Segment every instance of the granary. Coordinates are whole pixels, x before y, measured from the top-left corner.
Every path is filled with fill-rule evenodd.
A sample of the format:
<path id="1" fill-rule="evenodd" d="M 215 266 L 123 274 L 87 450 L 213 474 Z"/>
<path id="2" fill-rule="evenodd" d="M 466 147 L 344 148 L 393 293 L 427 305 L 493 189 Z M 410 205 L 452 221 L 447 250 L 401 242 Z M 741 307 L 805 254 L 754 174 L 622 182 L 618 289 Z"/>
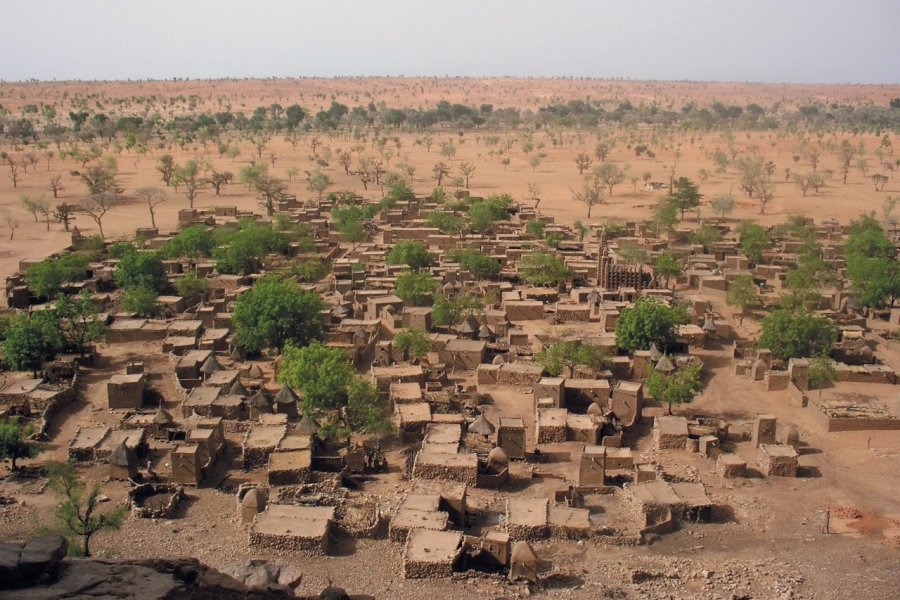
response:
<path id="1" fill-rule="evenodd" d="M 273 410 L 272 401 L 267 392 L 261 387 L 260 387 L 254 395 L 250 397 L 248 401 L 249 409 L 249 414 L 251 419 L 258 419 L 260 415 L 268 414 L 272 414 Z"/>
<path id="2" fill-rule="evenodd" d="M 298 406 L 299 398 L 288 385 L 284 385 L 279 391 L 273 399 L 273 405 L 276 413 L 281 414 L 285 414 L 290 418 L 298 417 Z"/>
<path id="3" fill-rule="evenodd" d="M 266 508 L 266 498 L 262 491 L 256 487 L 250 487 L 243 490 L 243 496 L 239 495 L 239 505 L 241 521 L 242 525 L 250 524 L 256 516 Z"/>
<path id="4" fill-rule="evenodd" d="M 170 454 L 171 475 L 170 477 L 172 482 L 188 485 L 199 485 L 205 475 L 205 470 L 208 464 L 208 459 L 205 459 L 206 454 L 198 444 L 184 444 L 176 447 Z"/>
<path id="5" fill-rule="evenodd" d="M 143 396 L 146 385 L 143 373 L 133 374 L 120 374 L 112 375 L 107 384 L 108 406 L 111 409 L 131 409 L 140 408 L 143 403 Z"/>
<path id="6" fill-rule="evenodd" d="M 612 393 L 610 404 L 610 409 L 624 426 L 628 427 L 635 424 L 640 420 L 643 403 L 643 384 L 639 382 L 627 381 L 619 381 L 616 385 Z"/>
<path id="7" fill-rule="evenodd" d="M 109 475 L 111 479 L 132 480 L 137 478 L 138 474 L 138 460 L 133 450 L 127 446 L 123 439 L 115 448 L 110 455 L 108 461 L 110 471 Z"/>
<path id="8" fill-rule="evenodd" d="M 509 459 L 522 459 L 525 457 L 526 441 L 526 432 L 523 420 L 519 417 L 500 417 L 499 422 L 499 427 L 497 431 L 497 446 L 501 448 Z"/>

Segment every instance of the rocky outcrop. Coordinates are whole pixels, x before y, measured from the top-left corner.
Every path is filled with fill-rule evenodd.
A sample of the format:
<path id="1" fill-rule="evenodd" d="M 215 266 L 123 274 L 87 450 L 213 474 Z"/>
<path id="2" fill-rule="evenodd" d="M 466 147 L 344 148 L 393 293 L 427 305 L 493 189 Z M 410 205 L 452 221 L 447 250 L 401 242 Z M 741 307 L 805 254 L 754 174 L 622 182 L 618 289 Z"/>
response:
<path id="1" fill-rule="evenodd" d="M 242 561 L 220 572 L 193 559 L 149 560 L 131 561 L 65 558 L 68 546 L 64 537 L 46 536 L 22 542 L 0 542 L 0 600 L 49 600 L 105 598 L 131 598 L 137 600 L 262 600 L 297 599 L 294 590 L 303 576 L 296 566 L 265 561 Z M 308 598 L 348 599 L 362 600 L 368 596 L 349 596 L 340 588 L 326 588 L 321 594 Z"/>

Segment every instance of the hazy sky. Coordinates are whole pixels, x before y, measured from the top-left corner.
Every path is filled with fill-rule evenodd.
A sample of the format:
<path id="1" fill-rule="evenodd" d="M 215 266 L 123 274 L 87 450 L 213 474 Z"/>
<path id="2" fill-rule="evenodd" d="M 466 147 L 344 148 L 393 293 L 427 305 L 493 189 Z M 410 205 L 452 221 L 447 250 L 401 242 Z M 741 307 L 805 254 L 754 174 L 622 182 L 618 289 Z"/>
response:
<path id="1" fill-rule="evenodd" d="M 569 76 L 748 81 L 900 83 L 900 0 L 441 0 L 252 0 L 38 0 L 13 2 L 6 0 L 0 6 L 0 79 L 104 79 L 375 75 L 464 75 Z"/>

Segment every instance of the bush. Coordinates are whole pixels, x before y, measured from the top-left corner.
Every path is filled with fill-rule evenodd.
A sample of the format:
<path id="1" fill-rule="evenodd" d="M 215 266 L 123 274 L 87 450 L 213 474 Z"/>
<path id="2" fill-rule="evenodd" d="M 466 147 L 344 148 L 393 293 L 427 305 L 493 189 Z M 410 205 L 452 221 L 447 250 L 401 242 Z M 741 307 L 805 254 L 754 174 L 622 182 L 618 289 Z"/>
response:
<path id="1" fill-rule="evenodd" d="M 393 340 L 393 347 L 403 353 L 404 359 L 423 356 L 431 350 L 432 346 L 432 341 L 425 330 L 413 328 L 401 331 L 396 334 Z"/>
<path id="2" fill-rule="evenodd" d="M 161 253 L 165 256 L 171 258 L 185 257 L 189 258 L 210 257 L 215 246 L 215 241 L 212 235 L 205 225 L 191 225 L 182 230 L 162 246 Z"/>
<path id="3" fill-rule="evenodd" d="M 303 260 L 303 261 L 292 264 L 291 273 L 298 281 L 305 283 L 312 283 L 317 282 L 327 275 L 330 271 L 329 263 L 319 260 Z"/>
<path id="4" fill-rule="evenodd" d="M 287 243 L 283 235 L 271 228 L 255 224 L 250 224 L 243 227 L 228 240 L 223 247 L 216 248 L 213 254 L 217 260 L 216 265 L 220 273 L 235 274 L 249 274 L 257 271 L 261 265 L 261 258 L 270 253 L 283 253 L 287 248 Z"/>
<path id="5" fill-rule="evenodd" d="M 60 291 L 65 284 L 85 279 L 88 273 L 87 266 L 91 261 L 91 257 L 83 252 L 66 253 L 57 258 L 49 258 L 35 265 L 28 267 L 25 276 L 27 289 L 36 297 L 48 299 L 54 298 Z"/>

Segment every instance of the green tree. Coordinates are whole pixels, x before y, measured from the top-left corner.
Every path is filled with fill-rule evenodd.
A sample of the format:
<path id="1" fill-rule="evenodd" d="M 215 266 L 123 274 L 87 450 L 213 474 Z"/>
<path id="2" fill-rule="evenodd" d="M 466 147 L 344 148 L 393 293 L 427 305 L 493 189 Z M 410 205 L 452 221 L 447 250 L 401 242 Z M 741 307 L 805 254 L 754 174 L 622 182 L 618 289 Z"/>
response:
<path id="1" fill-rule="evenodd" d="M 543 219 L 535 219 L 527 222 L 525 226 L 526 233 L 530 236 L 537 239 L 542 239 L 544 236 L 544 232 L 549 222 Z"/>
<path id="2" fill-rule="evenodd" d="M 580 220 L 575 220 L 574 225 L 573 223 L 573 228 L 579 236 L 579 240 L 583 241 L 589 230 Z"/>
<path id="3" fill-rule="evenodd" d="M 232 319 L 236 329 L 235 340 L 240 346 L 252 352 L 256 352 L 266 348 L 272 348 L 279 351 L 290 341 L 300 347 L 324 337 L 324 325 L 321 313 L 325 305 L 314 292 L 305 291 L 295 282 L 270 275 L 262 278 L 248 291 L 238 296 L 234 307 Z"/>
<path id="4" fill-rule="evenodd" d="M 106 325 L 100 317 L 100 309 L 91 299 L 87 289 L 83 289 L 79 294 L 73 297 L 61 294 L 57 297 L 55 309 L 58 316 L 61 329 L 66 345 L 83 357 L 92 344 L 102 338 L 106 330 Z"/>
<path id="5" fill-rule="evenodd" d="M 114 280 L 117 286 L 124 289 L 143 287 L 160 292 L 167 284 L 166 270 L 157 252 L 149 251 L 136 251 L 126 252 L 118 262 L 114 275 Z"/>
<path id="6" fill-rule="evenodd" d="M 330 272 L 330 265 L 326 262 L 315 259 L 307 259 L 293 264 L 291 268 L 291 274 L 299 281 L 305 283 L 314 283 L 319 281 Z"/>
<path id="7" fill-rule="evenodd" d="M 859 220 L 852 221 L 848 229 L 849 235 L 844 247 L 848 275 L 851 281 L 851 290 L 864 306 L 879 308 L 891 304 L 900 293 L 900 265 L 897 261 L 893 244 L 884 232 L 879 222 L 871 215 L 862 215 Z"/>
<path id="8" fill-rule="evenodd" d="M 397 277 L 395 284 L 395 293 L 400 298 L 408 305 L 415 306 L 427 306 L 432 304 L 434 292 L 438 285 L 437 280 L 433 278 L 431 274 L 426 271 L 411 271 L 402 274 Z"/>
<path id="9" fill-rule="evenodd" d="M 415 357 L 421 357 L 428 353 L 432 347 L 432 342 L 427 332 L 421 329 L 415 328 L 403 330 L 395 335 L 393 341 L 393 347 L 398 350 L 403 354 L 405 360 Z"/>
<path id="10" fill-rule="evenodd" d="M 649 376 L 644 380 L 645 389 L 651 397 L 660 402 L 668 403 L 668 414 L 672 414 L 672 406 L 690 403 L 703 387 L 701 379 L 701 365 L 688 364 L 681 367 L 670 374 L 665 374 L 654 369 L 651 370 Z"/>
<path id="11" fill-rule="evenodd" d="M 471 294 L 456 294 L 448 296 L 439 295 L 434 298 L 432 309 L 432 324 L 441 327 L 452 326 L 462 322 L 468 316 L 480 313 L 483 309 L 484 301 L 482 297 Z"/>
<path id="12" fill-rule="evenodd" d="M 577 366 L 582 365 L 595 370 L 606 368 L 609 363 L 609 358 L 601 348 L 583 342 L 579 340 L 559 340 L 548 345 L 534 355 L 534 361 L 541 365 L 548 374 L 554 377 L 564 376 L 569 377 L 574 376 L 574 371 Z"/>
<path id="13" fill-rule="evenodd" d="M 654 262 L 653 268 L 658 277 L 664 277 L 666 287 L 668 287 L 671 278 L 680 276 L 682 272 L 682 268 L 680 263 L 673 253 L 669 251 L 662 251 L 656 258 Z"/>
<path id="14" fill-rule="evenodd" d="M 197 161 L 192 159 L 185 162 L 184 165 L 175 169 L 170 181 L 177 187 L 183 187 L 185 196 L 189 203 L 191 209 L 194 205 L 194 201 L 201 191 L 209 185 L 209 181 L 202 177 L 201 166 Z"/>
<path id="15" fill-rule="evenodd" d="M 678 332 L 678 326 L 688 322 L 687 313 L 683 305 L 669 306 L 658 299 L 651 297 L 640 297 L 633 306 L 623 308 L 616 323 L 615 330 L 616 345 L 621 349 L 630 353 L 636 350 L 648 350 L 653 343 L 662 350 L 670 348 L 675 344 Z"/>
<path id="16" fill-rule="evenodd" d="M 215 244 L 214 238 L 206 226 L 198 224 L 183 229 L 165 243 L 160 250 L 161 254 L 169 258 L 187 258 L 194 259 L 202 257 L 211 257 Z"/>
<path id="17" fill-rule="evenodd" d="M 262 257 L 268 254 L 285 252 L 288 245 L 284 235 L 274 230 L 270 227 L 254 224 L 243 225 L 226 243 L 215 249 L 213 255 L 216 260 L 216 267 L 221 273 L 236 274 L 248 274 L 256 272 L 260 268 Z"/>
<path id="18" fill-rule="evenodd" d="M 486 232 L 490 230 L 494 222 L 509 219 L 509 213 L 506 208 L 510 202 L 503 197 L 496 196 L 487 198 L 483 201 L 472 204 L 468 210 L 466 215 L 472 229 L 481 232 Z"/>
<path id="19" fill-rule="evenodd" d="M 545 286 L 554 286 L 570 275 L 570 270 L 556 253 L 536 251 L 519 257 L 517 265 L 519 276 L 530 285 Z"/>
<path id="20" fill-rule="evenodd" d="M 317 194 L 317 198 L 321 200 L 323 194 L 327 188 L 331 186 L 334 183 L 328 175 L 317 168 L 312 172 L 307 174 L 307 184 L 306 189 L 311 192 Z"/>
<path id="21" fill-rule="evenodd" d="M 301 391 L 299 408 L 302 413 L 313 419 L 329 417 L 345 427 L 334 427 L 322 426 L 319 434 L 328 436 L 332 433 L 346 433 L 351 430 L 373 433 L 384 433 L 391 430 L 388 415 L 373 386 L 357 376 L 347 353 L 341 348 L 329 347 L 315 341 L 306 346 L 298 347 L 289 342 L 285 347 L 278 373 L 278 380 Z"/>
<path id="22" fill-rule="evenodd" d="M 452 213 L 441 211 L 431 211 L 426 216 L 426 224 L 430 227 L 434 227 L 438 229 L 443 233 L 448 234 L 459 234 L 465 230 L 465 219 Z"/>
<path id="23" fill-rule="evenodd" d="M 808 381 L 810 389 L 820 389 L 837 380 L 838 374 L 836 369 L 832 360 L 826 356 L 816 356 L 811 359 L 808 374 Z"/>
<path id="24" fill-rule="evenodd" d="M 61 497 L 61 501 L 54 510 L 54 515 L 62 530 L 63 535 L 68 538 L 75 548 L 80 541 L 81 554 L 85 557 L 90 557 L 90 541 L 94 534 L 105 529 L 119 529 L 127 514 L 127 507 L 122 505 L 104 513 L 99 512 L 100 483 L 96 481 L 88 491 L 83 483 L 79 480 L 71 463 L 48 462 L 49 487 Z"/>
<path id="25" fill-rule="evenodd" d="M 761 320 L 761 334 L 757 342 L 758 347 L 769 349 L 775 357 L 784 360 L 822 355 L 827 355 L 836 339 L 836 326 L 826 318 L 819 317 L 803 308 L 796 307 L 780 307 Z"/>
<path id="26" fill-rule="evenodd" d="M 699 205 L 702 196 L 699 192 L 698 187 L 691 180 L 686 177 L 680 177 L 674 183 L 674 189 L 668 196 L 674 203 L 680 212 L 682 221 L 686 211 L 695 208 Z"/>
<path id="27" fill-rule="evenodd" d="M 351 430 L 378 435 L 388 434 L 392 429 L 389 412 L 383 401 L 379 397 L 377 389 L 369 382 L 357 376 L 353 378 L 348 387 L 347 394 L 346 423 Z"/>
<path id="28" fill-rule="evenodd" d="M 145 317 L 153 317 L 160 316 L 163 312 L 163 307 L 158 301 L 158 293 L 155 289 L 148 287 L 139 285 L 126 288 L 121 296 L 121 305 L 124 310 Z"/>
<path id="29" fill-rule="evenodd" d="M 704 253 L 708 253 L 713 245 L 722 239 L 721 231 L 715 226 L 708 224 L 704 224 L 695 231 L 691 233 L 690 239 L 692 243 L 699 244 L 703 246 Z"/>
<path id="30" fill-rule="evenodd" d="M 192 271 L 181 275 L 175 282 L 175 287 L 178 295 L 186 299 L 195 299 L 200 297 L 208 291 L 209 287 L 209 282 L 205 277 L 201 277 Z"/>
<path id="31" fill-rule="evenodd" d="M 762 253 L 769 241 L 768 232 L 761 226 L 751 221 L 742 221 L 737 229 L 739 235 L 741 251 L 748 259 L 754 263 L 759 263 L 762 259 Z"/>
<path id="32" fill-rule="evenodd" d="M 42 367 L 44 363 L 53 359 L 64 347 L 64 338 L 59 326 L 59 320 L 55 312 L 47 309 L 27 314 L 23 314 L 15 318 L 7 330 L 3 344 L 5 361 L 12 370 L 30 370 L 37 378 L 37 373 Z"/>
<path id="33" fill-rule="evenodd" d="M 604 162 L 593 169 L 592 174 L 596 179 L 608 188 L 609 196 L 612 197 L 613 187 L 625 181 L 627 168 L 623 168 L 614 163 Z"/>
<path id="34" fill-rule="evenodd" d="M 756 285 L 751 275 L 746 274 L 735 277 L 728 285 L 726 298 L 726 302 L 729 306 L 733 306 L 740 309 L 740 317 L 739 324 L 742 324 L 743 320 L 748 308 L 755 306 L 758 302 L 758 294 Z"/>
<path id="35" fill-rule="evenodd" d="M 415 240 L 401 240 L 392 246 L 385 257 L 386 263 L 391 265 L 404 264 L 415 270 L 432 266 L 433 262 L 433 258 L 423 243 Z"/>
<path id="36" fill-rule="evenodd" d="M 50 299 L 55 297 L 66 283 L 86 279 L 88 272 L 87 268 L 91 260 L 91 256 L 83 252 L 74 252 L 64 254 L 58 258 L 49 258 L 39 263 L 28 267 L 25 274 L 26 286 L 31 293 L 40 298 Z"/>
<path id="37" fill-rule="evenodd" d="M 480 251 L 472 249 L 459 249 L 448 252 L 445 256 L 450 262 L 457 262 L 463 270 L 472 273 L 477 279 L 496 279 L 499 275 L 501 269 L 500 264 L 497 260 Z"/>
<path id="38" fill-rule="evenodd" d="M 724 220 L 725 216 L 733 211 L 735 206 L 735 200 L 733 194 L 729 193 L 721 194 L 714 197 L 711 204 L 714 211 L 719 214 L 720 218 Z"/>
<path id="39" fill-rule="evenodd" d="M 11 460 L 11 470 L 16 472 L 17 468 L 16 460 L 23 458 L 31 458 L 37 456 L 42 448 L 27 439 L 33 432 L 33 426 L 23 426 L 17 419 L 7 418 L 0 421 L 0 460 Z"/>
<path id="40" fill-rule="evenodd" d="M 655 228 L 658 237 L 661 231 L 665 230 L 669 230 L 674 226 L 678 219 L 677 210 L 677 205 L 667 196 L 659 201 L 654 208 L 651 221 Z"/>

